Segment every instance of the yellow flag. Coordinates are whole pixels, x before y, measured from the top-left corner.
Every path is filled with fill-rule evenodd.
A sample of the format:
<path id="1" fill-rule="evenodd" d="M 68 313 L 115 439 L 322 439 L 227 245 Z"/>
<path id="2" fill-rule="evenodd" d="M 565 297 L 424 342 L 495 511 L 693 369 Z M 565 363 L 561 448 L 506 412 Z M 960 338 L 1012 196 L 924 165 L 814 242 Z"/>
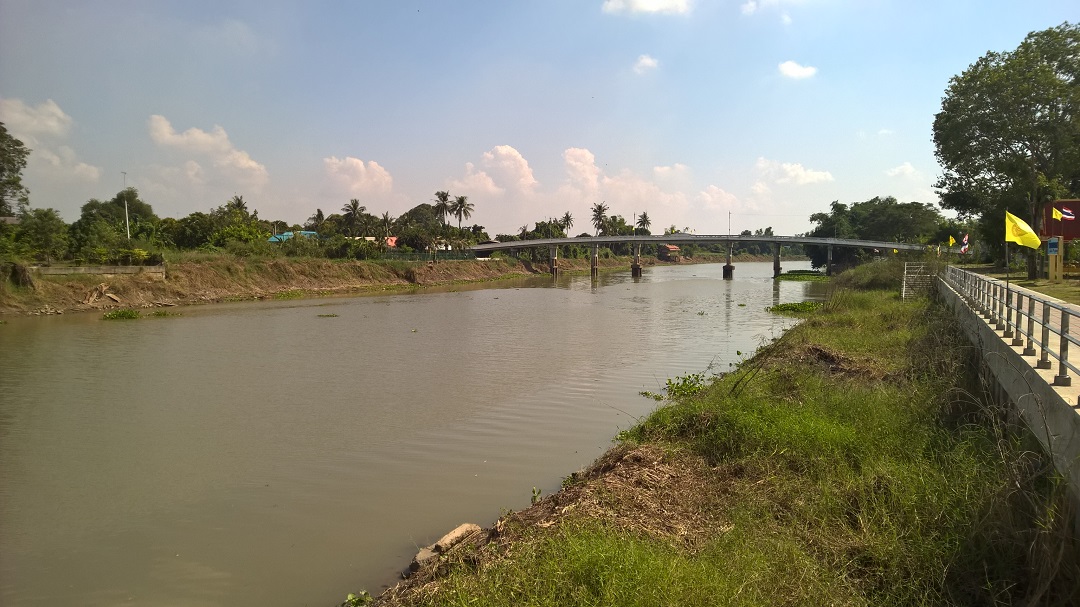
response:
<path id="1" fill-rule="evenodd" d="M 1038 249 L 1041 245 L 1041 241 L 1027 223 L 1017 217 L 1006 211 L 1005 220 L 1005 242 L 1011 241 L 1027 247 Z"/>
<path id="2" fill-rule="evenodd" d="M 954 246 L 956 242 L 955 238 L 951 235 L 949 237 L 949 245 L 950 247 Z"/>
<path id="3" fill-rule="evenodd" d="M 1062 212 L 1055 207 L 1053 207 L 1052 210 L 1052 219 L 1057 220 L 1062 220 L 1063 216 Z"/>

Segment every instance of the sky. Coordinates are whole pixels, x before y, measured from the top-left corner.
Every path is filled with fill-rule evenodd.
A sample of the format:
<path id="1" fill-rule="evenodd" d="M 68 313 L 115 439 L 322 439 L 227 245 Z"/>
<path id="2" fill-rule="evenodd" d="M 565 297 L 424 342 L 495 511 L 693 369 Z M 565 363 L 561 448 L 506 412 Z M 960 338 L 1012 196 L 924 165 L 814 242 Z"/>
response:
<path id="1" fill-rule="evenodd" d="M 934 158 L 932 123 L 950 79 L 988 52 L 1014 50 L 1029 32 L 1080 20 L 1080 4 L 1074 0 L 716 0 L 284 1 L 0 0 L 0 121 L 32 150 L 23 178 L 33 207 L 54 207 L 70 222 L 89 199 L 108 199 L 129 185 L 163 218 L 205 212 L 240 194 L 262 218 L 301 223 L 319 209 L 330 215 L 356 197 L 371 213 L 399 215 L 444 189 L 475 204 L 472 219 L 494 236 L 571 212 L 574 233 L 591 232 L 590 207 L 598 201 L 629 220 L 647 211 L 654 234 L 671 225 L 704 235 L 770 227 L 780 235 L 810 231 L 809 216 L 836 201 L 852 203 L 880 196 L 937 204 L 933 184 L 942 171 Z"/>

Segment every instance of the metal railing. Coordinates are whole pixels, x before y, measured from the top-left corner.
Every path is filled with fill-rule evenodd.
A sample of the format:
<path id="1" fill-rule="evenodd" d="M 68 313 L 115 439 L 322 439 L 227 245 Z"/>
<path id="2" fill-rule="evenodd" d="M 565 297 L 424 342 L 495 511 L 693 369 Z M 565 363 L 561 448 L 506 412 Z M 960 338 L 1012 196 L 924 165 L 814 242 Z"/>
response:
<path id="1" fill-rule="evenodd" d="M 1080 368 L 1069 362 L 1070 344 L 1080 346 L 1080 340 L 1071 335 L 1072 318 L 1080 316 L 1071 306 L 1009 285 L 1002 281 L 950 266 L 940 277 L 959 294 L 971 309 L 980 314 L 1001 333 L 1002 339 L 1011 339 L 1011 346 L 1024 348 L 1022 355 L 1033 357 L 1039 355 L 1033 367 L 1040 369 L 1051 369 L 1055 359 L 1058 367 L 1053 383 L 1057 386 L 1071 386 L 1071 373 L 1080 374 Z"/>

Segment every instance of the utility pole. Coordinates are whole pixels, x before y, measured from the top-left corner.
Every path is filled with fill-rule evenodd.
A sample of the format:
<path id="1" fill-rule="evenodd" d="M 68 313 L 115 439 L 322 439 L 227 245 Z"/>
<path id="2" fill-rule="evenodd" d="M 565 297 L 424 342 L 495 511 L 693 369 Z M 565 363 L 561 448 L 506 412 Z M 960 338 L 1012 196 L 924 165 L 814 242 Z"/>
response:
<path id="1" fill-rule="evenodd" d="M 130 230 L 128 210 L 128 206 L 126 192 L 127 188 L 126 183 L 126 171 L 121 171 L 123 178 L 124 189 L 121 194 L 123 197 L 125 209 L 125 224 L 127 239 L 130 240 Z"/>

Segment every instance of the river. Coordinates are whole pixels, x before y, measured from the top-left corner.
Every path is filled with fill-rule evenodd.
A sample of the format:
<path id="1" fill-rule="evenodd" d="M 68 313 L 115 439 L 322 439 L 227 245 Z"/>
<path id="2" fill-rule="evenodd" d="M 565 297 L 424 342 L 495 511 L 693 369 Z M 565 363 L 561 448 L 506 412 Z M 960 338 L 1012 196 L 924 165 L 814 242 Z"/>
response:
<path id="1" fill-rule="evenodd" d="M 464 521 L 490 526 L 503 510 L 527 508 L 534 485 L 548 495 L 571 472 L 586 466 L 611 445 L 611 437 L 657 405 L 637 392 L 659 391 L 667 377 L 706 370 L 725 371 L 791 322 L 763 310 L 774 303 L 820 298 L 822 283 L 773 282 L 770 263 L 739 263 L 733 281 L 723 281 L 721 264 L 648 267 L 640 280 L 622 272 L 590 277 L 541 278 L 403 294 L 228 304 L 170 309 L 177 317 L 108 322 L 95 314 L 10 319 L 0 327 L 0 603 L 9 606 L 77 604 L 90 606 L 143 605 L 188 607 L 338 604 L 348 592 L 364 588 L 375 593 L 394 581 L 416 550 Z M 808 262 L 784 262 L 785 269 L 807 269 Z"/>

